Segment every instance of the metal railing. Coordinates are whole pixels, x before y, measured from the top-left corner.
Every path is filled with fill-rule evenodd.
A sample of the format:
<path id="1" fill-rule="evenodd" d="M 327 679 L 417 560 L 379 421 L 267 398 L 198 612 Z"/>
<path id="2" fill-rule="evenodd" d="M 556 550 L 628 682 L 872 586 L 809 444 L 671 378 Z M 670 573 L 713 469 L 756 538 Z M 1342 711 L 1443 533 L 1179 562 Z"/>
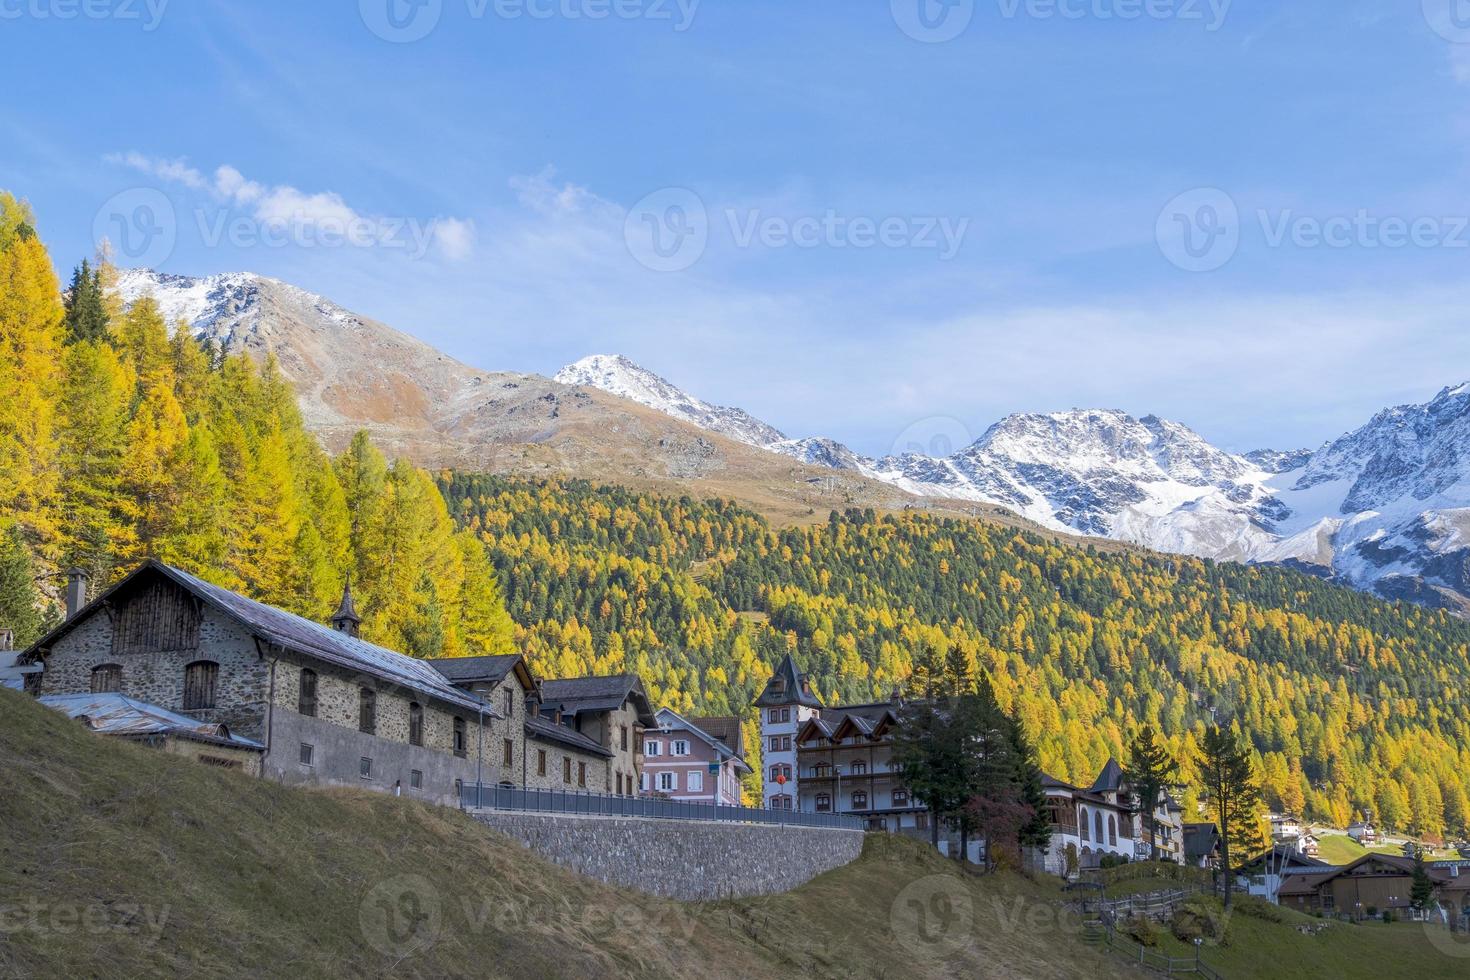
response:
<path id="1" fill-rule="evenodd" d="M 840 813 L 818 813 L 636 797 L 485 785 L 466 785 L 462 788 L 461 803 L 463 808 L 589 816 L 630 817 L 693 821 L 710 821 L 826 828 L 863 831 L 866 823 L 862 818 Z"/>
<path id="2" fill-rule="evenodd" d="M 1201 959 L 1198 949 L 1193 957 L 1173 957 L 1163 952 L 1149 949 L 1118 932 L 1112 918 L 1105 916 L 1100 920 L 1090 924 L 1091 928 L 1101 930 L 1100 940 L 1107 950 L 1124 960 L 1165 976 L 1194 975 L 1205 977 L 1209 980 L 1224 980 L 1223 975 Z"/>

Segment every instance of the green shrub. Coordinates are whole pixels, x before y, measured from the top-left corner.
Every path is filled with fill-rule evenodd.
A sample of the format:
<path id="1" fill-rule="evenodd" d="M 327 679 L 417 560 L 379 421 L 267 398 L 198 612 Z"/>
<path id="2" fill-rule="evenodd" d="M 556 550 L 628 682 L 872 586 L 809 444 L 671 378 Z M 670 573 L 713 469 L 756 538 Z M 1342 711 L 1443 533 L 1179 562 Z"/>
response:
<path id="1" fill-rule="evenodd" d="M 1173 935 L 1182 942 L 1192 943 L 1198 938 L 1213 945 L 1223 945 L 1226 941 L 1226 936 L 1228 920 L 1218 900 L 1196 896 L 1185 902 L 1175 911 L 1170 927 Z"/>
<path id="2" fill-rule="evenodd" d="M 1136 915 L 1124 921 L 1119 927 L 1119 931 L 1142 946 L 1149 948 L 1155 948 L 1162 944 L 1164 931 L 1160 925 L 1145 917 Z"/>

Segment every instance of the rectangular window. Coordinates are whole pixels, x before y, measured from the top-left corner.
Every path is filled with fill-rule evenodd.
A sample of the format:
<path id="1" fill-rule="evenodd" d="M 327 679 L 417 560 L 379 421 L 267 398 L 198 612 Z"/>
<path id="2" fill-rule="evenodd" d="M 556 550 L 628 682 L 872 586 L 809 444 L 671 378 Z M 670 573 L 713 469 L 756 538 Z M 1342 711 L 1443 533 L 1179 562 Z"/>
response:
<path id="1" fill-rule="evenodd" d="M 772 723 L 779 723 L 780 719 L 780 709 L 776 708 L 769 709 L 769 721 Z"/>
<path id="2" fill-rule="evenodd" d="M 118 693 L 121 689 L 122 669 L 120 665 L 114 664 L 105 664 L 93 669 L 91 677 L 91 693 Z"/>
<path id="3" fill-rule="evenodd" d="M 639 785 L 640 792 L 647 792 L 649 784 L 649 774 L 645 772 L 640 774 Z"/>
<path id="4" fill-rule="evenodd" d="M 360 777 L 366 779 L 371 779 L 373 770 L 373 760 L 367 756 L 360 759 Z"/>
<path id="5" fill-rule="evenodd" d="M 300 743 L 300 764 L 309 767 L 314 765 L 314 746 L 306 743 Z"/>
<path id="6" fill-rule="evenodd" d="M 468 756 L 467 745 L 466 723 L 463 718 L 455 717 L 453 731 L 453 750 L 455 755 L 462 758 Z"/>
<path id="7" fill-rule="evenodd" d="M 644 754 L 649 757 L 658 757 L 661 753 L 661 742 L 657 740 L 646 740 L 644 747 Z"/>
<path id="8" fill-rule="evenodd" d="M 505 739 L 503 743 L 503 764 L 510 767 L 514 762 L 514 743 L 512 739 Z"/>
<path id="9" fill-rule="evenodd" d="M 572 763 L 570 757 L 563 757 L 563 777 L 564 783 L 569 784 L 571 783 L 571 779 Z"/>
<path id="10" fill-rule="evenodd" d="M 629 748 L 629 731 L 627 726 L 621 726 L 621 749 L 626 752 Z"/>
<path id="11" fill-rule="evenodd" d="M 537 758 L 537 769 L 539 777 L 547 775 L 547 754 L 545 750 L 538 749 Z"/>
<path id="12" fill-rule="evenodd" d="M 677 774 L 672 772 L 660 772 L 657 777 L 657 785 L 660 792 L 672 792 L 677 790 Z"/>
<path id="13" fill-rule="evenodd" d="M 300 676 L 298 712 L 305 717 L 317 717 L 317 674 L 309 669 L 302 669 Z"/>
<path id="14" fill-rule="evenodd" d="M 216 699 L 219 664 L 208 661 L 196 661 L 185 668 L 183 710 L 208 710 L 216 707 Z"/>
<path id="15" fill-rule="evenodd" d="M 410 775 L 410 787 L 414 789 L 422 789 L 423 775 L 421 771 L 417 770 L 411 770 Z"/>
<path id="16" fill-rule="evenodd" d="M 578 785 L 581 787 L 586 787 L 587 783 L 586 774 L 586 766 L 585 762 L 578 762 Z"/>
<path id="17" fill-rule="evenodd" d="M 409 707 L 409 744 L 416 746 L 423 746 L 423 710 L 420 704 L 410 702 Z"/>
<path id="18" fill-rule="evenodd" d="M 688 791 L 694 793 L 703 792 L 703 774 L 698 771 L 690 771 L 687 776 L 687 787 Z"/>
<path id="19" fill-rule="evenodd" d="M 678 757 L 687 756 L 689 753 L 689 743 L 685 740 L 676 740 L 672 742 L 671 755 Z"/>
<path id="20" fill-rule="evenodd" d="M 372 689 L 364 687 L 360 689 L 359 729 L 362 733 L 375 735 L 377 730 L 376 719 L 376 692 Z"/>

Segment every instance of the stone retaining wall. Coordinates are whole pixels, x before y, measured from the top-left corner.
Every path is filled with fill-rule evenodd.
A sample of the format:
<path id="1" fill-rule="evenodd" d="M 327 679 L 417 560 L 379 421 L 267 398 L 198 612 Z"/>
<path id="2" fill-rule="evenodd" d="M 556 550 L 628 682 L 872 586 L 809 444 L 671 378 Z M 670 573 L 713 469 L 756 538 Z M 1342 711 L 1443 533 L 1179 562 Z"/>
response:
<path id="1" fill-rule="evenodd" d="M 864 832 L 857 830 L 639 818 L 564 815 L 481 810 L 473 813 L 477 819 L 517 840 L 557 864 L 605 882 L 664 897 L 692 901 L 763 895 L 789 891 L 822 873 L 854 861 L 862 851 Z"/>

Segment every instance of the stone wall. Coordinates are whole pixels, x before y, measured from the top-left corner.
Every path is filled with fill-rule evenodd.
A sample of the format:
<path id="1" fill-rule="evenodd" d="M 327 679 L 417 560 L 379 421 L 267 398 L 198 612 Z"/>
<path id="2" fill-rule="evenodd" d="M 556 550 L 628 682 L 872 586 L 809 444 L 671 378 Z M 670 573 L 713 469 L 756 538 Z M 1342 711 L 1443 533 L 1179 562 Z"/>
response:
<path id="1" fill-rule="evenodd" d="M 822 873 L 854 861 L 861 853 L 865 834 L 855 830 L 635 818 L 590 817 L 479 810 L 477 819 L 517 840 L 553 862 L 602 881 L 659 896 L 692 901 L 773 894 L 791 890 Z"/>

